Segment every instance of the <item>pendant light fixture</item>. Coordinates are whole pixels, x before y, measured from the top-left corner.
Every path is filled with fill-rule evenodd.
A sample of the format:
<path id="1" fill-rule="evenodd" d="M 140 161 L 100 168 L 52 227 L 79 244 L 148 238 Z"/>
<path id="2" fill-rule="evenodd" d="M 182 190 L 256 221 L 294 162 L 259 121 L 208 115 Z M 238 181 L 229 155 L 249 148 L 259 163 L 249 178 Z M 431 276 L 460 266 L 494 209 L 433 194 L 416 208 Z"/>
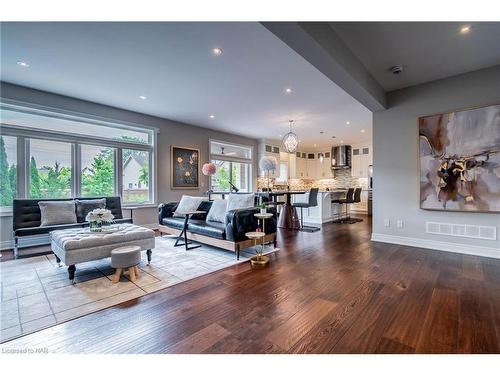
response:
<path id="1" fill-rule="evenodd" d="M 298 136 L 293 132 L 292 127 L 294 120 L 289 120 L 290 131 L 284 136 L 282 141 L 283 145 L 283 146 L 288 153 L 294 153 L 297 149 L 299 143 Z"/>

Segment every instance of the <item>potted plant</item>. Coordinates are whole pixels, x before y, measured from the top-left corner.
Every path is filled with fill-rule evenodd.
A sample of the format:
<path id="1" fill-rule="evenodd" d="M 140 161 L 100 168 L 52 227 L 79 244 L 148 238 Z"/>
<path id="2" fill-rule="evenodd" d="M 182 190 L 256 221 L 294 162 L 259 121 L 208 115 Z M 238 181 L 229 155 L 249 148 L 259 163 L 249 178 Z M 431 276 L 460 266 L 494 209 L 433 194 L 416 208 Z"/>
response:
<path id="1" fill-rule="evenodd" d="M 265 203 L 261 203 L 259 207 L 260 207 L 260 212 L 261 214 L 265 214 L 266 212 L 266 205 Z"/>
<path id="2" fill-rule="evenodd" d="M 89 227 L 91 232 L 102 232 L 104 225 L 110 225 L 113 223 L 114 217 L 110 210 L 98 208 L 99 209 L 95 209 L 87 214 L 86 219 L 89 223 Z"/>

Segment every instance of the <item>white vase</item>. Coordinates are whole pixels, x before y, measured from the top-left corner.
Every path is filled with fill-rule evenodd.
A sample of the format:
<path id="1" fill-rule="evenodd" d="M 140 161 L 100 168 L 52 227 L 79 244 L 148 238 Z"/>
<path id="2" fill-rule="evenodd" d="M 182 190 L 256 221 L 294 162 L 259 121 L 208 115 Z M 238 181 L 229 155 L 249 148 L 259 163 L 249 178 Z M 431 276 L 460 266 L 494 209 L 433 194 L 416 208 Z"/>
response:
<path id="1" fill-rule="evenodd" d="M 261 208 L 260 211 L 261 214 L 266 214 L 266 208 Z"/>

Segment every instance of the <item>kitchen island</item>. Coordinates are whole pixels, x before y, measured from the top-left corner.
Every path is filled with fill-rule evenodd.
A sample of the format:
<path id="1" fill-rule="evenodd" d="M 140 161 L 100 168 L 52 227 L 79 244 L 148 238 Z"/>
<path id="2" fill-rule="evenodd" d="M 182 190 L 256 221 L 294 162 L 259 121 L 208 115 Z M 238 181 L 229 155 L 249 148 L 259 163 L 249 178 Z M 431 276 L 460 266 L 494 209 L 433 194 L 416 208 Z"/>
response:
<path id="1" fill-rule="evenodd" d="M 337 219 L 341 209 L 346 209 L 338 204 L 332 202 L 332 200 L 340 199 L 344 197 L 347 190 L 345 189 L 335 189 L 337 190 L 325 191 L 320 191 L 318 194 L 318 205 L 314 207 L 303 210 L 304 218 L 304 222 L 310 224 L 321 224 L 331 222 Z M 308 193 L 294 197 L 294 202 L 307 202 L 310 194 Z M 300 219 L 300 209 L 298 215 Z"/>

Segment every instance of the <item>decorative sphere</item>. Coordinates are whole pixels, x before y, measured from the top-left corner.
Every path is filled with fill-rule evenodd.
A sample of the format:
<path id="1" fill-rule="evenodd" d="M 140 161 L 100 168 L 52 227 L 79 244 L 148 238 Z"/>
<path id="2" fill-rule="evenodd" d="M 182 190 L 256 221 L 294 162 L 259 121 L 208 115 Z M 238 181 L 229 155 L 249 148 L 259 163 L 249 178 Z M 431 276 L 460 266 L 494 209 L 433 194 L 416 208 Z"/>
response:
<path id="1" fill-rule="evenodd" d="M 260 159 L 259 164 L 259 168 L 264 171 L 267 171 L 276 170 L 277 166 L 277 159 L 273 156 L 264 156 Z"/>
<path id="2" fill-rule="evenodd" d="M 202 167 L 202 171 L 203 175 L 209 176 L 210 175 L 214 175 L 216 172 L 216 165 L 213 163 L 205 163 Z"/>

